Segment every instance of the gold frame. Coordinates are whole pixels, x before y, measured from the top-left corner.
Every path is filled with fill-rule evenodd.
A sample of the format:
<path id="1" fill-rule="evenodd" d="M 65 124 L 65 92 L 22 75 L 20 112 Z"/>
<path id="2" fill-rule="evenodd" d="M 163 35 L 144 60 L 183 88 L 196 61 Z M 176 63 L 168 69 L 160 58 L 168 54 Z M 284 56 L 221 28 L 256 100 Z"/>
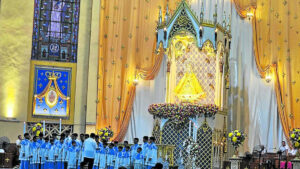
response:
<path id="1" fill-rule="evenodd" d="M 69 118 L 67 119 L 62 119 L 62 124 L 73 124 L 74 122 L 75 99 L 76 83 L 76 81 L 77 63 L 61 62 L 49 61 L 45 61 L 31 60 L 30 67 L 30 73 L 29 90 L 28 98 L 29 96 L 28 103 L 27 118 L 27 122 L 39 122 L 43 120 L 55 121 L 59 121 L 59 119 L 53 119 L 45 117 L 33 117 L 33 97 L 34 80 L 35 66 L 47 66 L 63 68 L 63 67 L 72 69 L 71 76 L 71 81 L 72 79 L 71 86 L 71 97 L 70 95 L 71 100 L 70 107 Z"/>

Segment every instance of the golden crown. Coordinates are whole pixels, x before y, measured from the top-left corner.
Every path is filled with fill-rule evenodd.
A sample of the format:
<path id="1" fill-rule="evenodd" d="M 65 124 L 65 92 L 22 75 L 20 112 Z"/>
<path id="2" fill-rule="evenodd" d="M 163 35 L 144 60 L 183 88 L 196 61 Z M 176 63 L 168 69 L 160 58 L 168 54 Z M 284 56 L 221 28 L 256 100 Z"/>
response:
<path id="1" fill-rule="evenodd" d="M 53 72 L 47 71 L 45 74 L 49 80 L 55 80 L 60 78 L 61 77 L 61 73 L 60 72 L 56 72 L 52 71 Z"/>

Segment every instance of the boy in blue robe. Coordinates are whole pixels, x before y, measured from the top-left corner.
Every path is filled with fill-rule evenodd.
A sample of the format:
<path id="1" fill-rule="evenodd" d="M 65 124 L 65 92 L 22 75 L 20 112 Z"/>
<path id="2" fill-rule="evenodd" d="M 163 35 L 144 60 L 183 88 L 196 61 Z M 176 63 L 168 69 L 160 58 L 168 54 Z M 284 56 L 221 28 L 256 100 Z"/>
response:
<path id="1" fill-rule="evenodd" d="M 134 156 L 134 169 L 143 169 L 144 165 L 144 157 L 142 153 L 140 152 L 142 152 L 142 148 L 140 147 L 138 147 L 137 150 L 137 152 Z"/>
<path id="2" fill-rule="evenodd" d="M 130 164 L 132 168 L 134 164 L 134 158 L 137 153 L 137 149 L 141 146 L 138 145 L 139 139 L 138 138 L 134 138 L 134 145 L 131 146 L 131 164 Z"/>
<path id="3" fill-rule="evenodd" d="M 126 168 L 129 169 L 130 167 L 130 160 L 131 162 L 130 157 L 130 148 L 128 145 L 125 147 L 125 151 L 122 152 L 122 157 L 121 166 Z"/>
<path id="4" fill-rule="evenodd" d="M 115 169 L 119 169 L 117 168 L 121 167 L 122 162 L 123 158 L 123 152 L 124 154 L 123 149 L 123 148 L 124 147 L 120 146 L 118 147 L 118 151 L 115 155 L 115 164 L 114 165 Z"/>
<path id="5" fill-rule="evenodd" d="M 96 134 L 95 139 L 97 146 L 94 159 L 93 169 L 98 169 L 99 168 L 100 160 L 100 153 L 102 145 L 101 147 L 101 144 L 99 148 L 100 141 L 99 143 L 99 136 L 97 135 Z"/>
<path id="6" fill-rule="evenodd" d="M 85 134 L 80 134 L 80 138 L 79 143 L 80 146 L 79 159 L 78 163 L 81 164 L 79 163 L 83 162 L 84 159 L 83 154 L 84 148 L 83 144 L 84 146 Z"/>
<path id="7" fill-rule="evenodd" d="M 148 143 L 149 139 L 148 136 L 144 136 L 143 139 L 142 152 L 141 152 L 144 158 L 144 163 L 146 161 L 147 157 L 147 153 L 149 144 Z"/>
<path id="8" fill-rule="evenodd" d="M 39 154 L 41 169 L 44 169 L 45 167 L 46 157 L 47 151 L 47 147 L 50 143 L 49 144 L 49 139 L 50 138 L 46 137 L 44 143 L 42 143 L 42 145 L 40 147 Z"/>
<path id="9" fill-rule="evenodd" d="M 20 169 L 27 169 L 29 168 L 30 160 L 29 162 L 30 152 L 30 143 L 29 138 L 30 138 L 28 133 L 25 133 L 24 136 L 24 140 L 21 141 L 20 156 L 19 158 L 21 162 L 20 167 Z"/>
<path id="10" fill-rule="evenodd" d="M 30 169 L 38 169 L 39 167 L 39 161 L 38 157 L 39 151 L 39 143 L 37 141 L 37 136 L 34 136 L 32 141 L 30 145 Z"/>
<path id="11" fill-rule="evenodd" d="M 77 145 L 76 141 L 72 141 L 72 145 L 73 146 L 69 147 L 67 154 L 68 165 L 68 169 L 77 169 L 78 167 L 78 161 L 77 161 L 80 149 L 77 146 Z"/>
<path id="12" fill-rule="evenodd" d="M 64 142 L 64 138 L 60 138 L 60 142 L 56 144 L 55 152 L 56 162 L 56 168 L 59 169 L 64 169 L 64 163 L 63 156 Z"/>
<path id="13" fill-rule="evenodd" d="M 107 164 L 106 164 L 108 169 L 114 169 L 114 165 L 116 152 L 114 150 L 114 145 L 115 144 L 111 143 L 110 142 L 109 147 L 107 154 Z"/>
<path id="14" fill-rule="evenodd" d="M 106 168 L 107 156 L 107 145 L 108 147 L 107 141 L 103 141 L 103 147 L 100 148 L 100 158 L 99 169 L 104 169 Z"/>
<path id="15" fill-rule="evenodd" d="M 40 133 L 39 136 L 38 140 L 37 141 L 37 142 L 39 145 L 38 162 L 40 166 L 42 162 L 41 159 L 42 159 L 40 151 L 41 151 L 41 146 L 43 145 L 44 141 L 43 135 L 44 137 L 43 133 Z M 42 169 L 42 165 L 40 168 Z"/>
<path id="16" fill-rule="evenodd" d="M 52 137 L 54 140 L 54 145 L 58 144 L 60 142 L 58 138 L 57 140 L 57 133 L 53 133 L 52 136 Z"/>
<path id="17" fill-rule="evenodd" d="M 155 142 L 155 137 L 150 137 L 149 145 L 148 147 L 147 154 L 147 158 L 146 163 L 147 169 L 150 169 L 156 165 L 157 161 L 157 147 L 154 142 Z"/>
<path id="18" fill-rule="evenodd" d="M 65 169 L 67 168 L 68 164 L 68 162 L 66 158 L 68 150 L 68 144 L 71 139 L 70 134 L 70 130 L 67 130 L 65 134 L 62 134 L 65 139 L 64 140 L 64 146 L 63 153 L 64 165 Z"/>
<path id="19" fill-rule="evenodd" d="M 48 169 L 54 169 L 55 167 L 55 148 L 56 148 L 54 144 L 54 140 L 52 137 L 50 140 L 50 144 L 47 145 L 46 152 L 46 157 L 45 155 L 46 159 L 45 168 Z"/>

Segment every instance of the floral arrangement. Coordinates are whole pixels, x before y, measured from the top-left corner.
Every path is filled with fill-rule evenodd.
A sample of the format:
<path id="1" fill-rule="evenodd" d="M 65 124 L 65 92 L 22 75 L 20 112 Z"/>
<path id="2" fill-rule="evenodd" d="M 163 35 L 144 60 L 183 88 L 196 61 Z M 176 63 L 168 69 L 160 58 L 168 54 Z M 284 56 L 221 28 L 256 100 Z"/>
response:
<path id="1" fill-rule="evenodd" d="M 106 127 L 102 129 L 98 130 L 98 134 L 100 138 L 104 140 L 108 140 L 113 137 L 114 134 L 111 128 L 111 126 L 107 127 Z"/>
<path id="2" fill-rule="evenodd" d="M 293 144 L 293 147 L 296 149 L 300 149 L 300 129 L 294 129 L 291 131 L 290 138 Z"/>
<path id="3" fill-rule="evenodd" d="M 186 123 L 189 119 L 189 118 L 193 118 L 197 117 L 201 115 L 205 115 L 207 117 L 214 117 L 215 115 L 218 111 L 218 107 L 215 105 L 200 105 L 188 103 L 175 104 L 167 103 L 165 104 L 154 104 L 150 105 L 148 109 L 149 113 L 153 115 L 154 117 L 163 118 L 167 118 L 169 119 L 177 125 L 182 125 Z"/>
<path id="4" fill-rule="evenodd" d="M 37 125 L 36 123 L 32 129 L 33 135 L 35 136 L 39 136 L 40 133 L 43 132 L 44 129 L 43 128 L 41 123 L 37 123 Z"/>
<path id="5" fill-rule="evenodd" d="M 246 133 L 245 135 L 242 131 L 236 130 L 233 131 L 228 134 L 228 137 L 231 143 L 235 149 L 235 154 L 237 157 L 238 153 L 238 148 L 242 143 L 243 145 L 244 139 L 245 141 Z"/>

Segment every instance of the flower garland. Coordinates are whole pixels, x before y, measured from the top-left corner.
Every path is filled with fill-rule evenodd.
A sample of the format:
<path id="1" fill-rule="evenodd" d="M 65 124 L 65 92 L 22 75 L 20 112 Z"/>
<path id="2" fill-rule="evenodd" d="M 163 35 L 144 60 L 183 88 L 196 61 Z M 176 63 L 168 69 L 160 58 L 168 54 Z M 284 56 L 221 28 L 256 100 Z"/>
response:
<path id="1" fill-rule="evenodd" d="M 235 130 L 231 132 L 228 134 L 229 141 L 230 140 L 232 145 L 236 148 L 238 148 L 244 141 L 246 136 L 243 132 L 238 130 Z"/>
<path id="2" fill-rule="evenodd" d="M 36 123 L 32 129 L 33 135 L 35 136 L 39 136 L 40 133 L 43 132 L 44 129 L 43 128 L 41 123 L 37 123 L 37 125 Z"/>
<path id="3" fill-rule="evenodd" d="M 218 107 L 215 105 L 201 105 L 186 103 L 176 104 L 167 103 L 163 104 L 154 104 L 150 105 L 148 109 L 149 113 L 153 115 L 154 117 L 163 118 L 169 119 L 177 125 L 183 125 L 190 119 L 188 118 L 193 118 L 197 117 L 201 115 L 205 115 L 207 117 L 214 117 L 215 115 L 218 111 Z"/>
<path id="4" fill-rule="evenodd" d="M 109 141 L 108 140 L 113 137 L 114 134 L 112 130 L 111 131 L 111 126 L 107 127 L 106 127 L 102 129 L 98 130 L 98 134 L 101 139 Z"/>

